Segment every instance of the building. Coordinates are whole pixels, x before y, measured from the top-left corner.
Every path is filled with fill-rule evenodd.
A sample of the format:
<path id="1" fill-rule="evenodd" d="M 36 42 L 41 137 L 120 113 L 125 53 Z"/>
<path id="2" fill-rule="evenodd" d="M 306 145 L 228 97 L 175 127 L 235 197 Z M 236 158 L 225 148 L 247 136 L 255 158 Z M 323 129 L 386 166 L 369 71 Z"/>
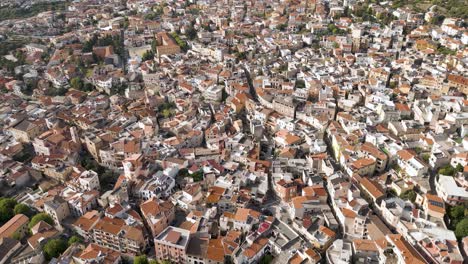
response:
<path id="1" fill-rule="evenodd" d="M 0 228 L 0 238 L 12 238 L 19 239 L 26 235 L 28 231 L 28 226 L 29 218 L 26 216 L 22 214 L 17 214 L 6 223 Z"/>
<path id="2" fill-rule="evenodd" d="M 439 175 L 439 179 L 435 183 L 436 189 L 438 196 L 442 198 L 446 203 L 452 205 L 452 206 L 457 205 L 466 205 L 468 202 L 468 193 L 466 188 L 460 187 L 452 176 Z"/>
<path id="3" fill-rule="evenodd" d="M 398 164 L 401 169 L 403 169 L 406 174 L 412 177 L 420 177 L 427 173 L 428 169 L 428 166 L 422 161 L 412 152 L 408 150 L 401 150 L 397 152 L 398 160 Z"/>
<path id="4" fill-rule="evenodd" d="M 168 33 L 164 32 L 159 32 L 155 37 L 159 45 L 156 47 L 156 51 L 158 56 L 176 54 L 181 52 L 181 50 L 178 44 L 177 43 Z"/>
<path id="5" fill-rule="evenodd" d="M 185 263 L 187 260 L 187 247 L 189 243 L 190 237 L 190 231 L 180 228 L 169 226 L 154 239 L 155 249 L 155 256 L 158 261 L 167 260 L 177 263 Z"/>
<path id="6" fill-rule="evenodd" d="M 96 224 L 97 224 L 100 219 L 100 214 L 95 210 L 88 212 L 82 216 L 77 219 L 72 225 L 72 229 L 79 235 L 85 239 L 86 241 L 90 241 L 92 238 L 92 230 Z"/>
<path id="7" fill-rule="evenodd" d="M 204 91 L 203 95 L 206 100 L 213 102 L 220 102 L 222 99 L 223 94 L 224 86 L 218 85 L 214 85 L 216 86 L 211 86 L 207 89 Z"/>
<path id="8" fill-rule="evenodd" d="M 175 206 L 169 201 L 159 201 L 153 198 L 139 205 L 143 216 L 154 237 L 158 236 L 174 219 L 175 215 Z"/>
<path id="9" fill-rule="evenodd" d="M 61 224 L 62 220 L 66 218 L 70 215 L 70 211 L 69 207 L 68 202 L 63 199 L 63 198 L 59 196 L 55 196 L 53 199 L 44 203 L 44 211 L 52 217 L 56 225 L 61 226 Z"/>
<path id="10" fill-rule="evenodd" d="M 440 197 L 436 195 L 428 194 L 426 194 L 423 204 L 423 208 L 427 215 L 430 216 L 441 219 L 443 219 L 446 211 L 445 209 L 445 205 L 444 200 Z"/>
<path id="11" fill-rule="evenodd" d="M 9 258 L 14 254 L 15 254 L 18 249 L 21 248 L 21 244 L 18 240 L 7 237 L 1 237 L 0 240 L 0 264 L 8 263 L 10 263 L 6 261 L 11 259 Z"/>
<path id="12" fill-rule="evenodd" d="M 145 247 L 146 243 L 142 229 L 140 227 L 128 225 L 124 220 L 117 218 L 102 217 L 92 229 L 92 238 L 93 242 L 101 246 L 115 250 L 124 253 L 132 255 L 139 255 Z"/>
<path id="13" fill-rule="evenodd" d="M 15 139 L 20 142 L 28 143 L 32 141 L 33 139 L 41 134 L 46 131 L 47 127 L 45 122 L 40 120 L 35 121 L 27 120 L 23 120 L 14 126 L 9 129 L 9 130 Z"/>
<path id="14" fill-rule="evenodd" d="M 296 112 L 296 106 L 293 102 L 292 99 L 288 98 L 282 99 L 284 98 L 275 98 L 273 101 L 273 109 L 279 113 L 292 118 L 295 118 Z"/>
<path id="15" fill-rule="evenodd" d="M 390 246 L 393 247 L 393 251 L 396 255 L 398 259 L 398 263 L 403 263 L 422 264 L 426 264 L 428 263 L 413 246 L 406 241 L 401 234 L 397 234 L 393 235 L 387 235 L 386 238 Z"/>
<path id="16" fill-rule="evenodd" d="M 297 181 L 290 181 L 292 180 L 287 181 L 283 179 L 281 179 L 275 183 L 275 190 L 278 195 L 282 200 L 283 201 L 287 202 L 292 201 L 290 200 L 298 195 L 298 186 L 299 188 Z"/>
<path id="17" fill-rule="evenodd" d="M 121 263 L 121 253 L 117 251 L 91 243 L 84 250 L 79 253 L 73 256 L 73 260 L 78 264 L 94 263 L 105 264 L 116 264 Z"/>
<path id="18" fill-rule="evenodd" d="M 448 80 L 448 84 L 450 87 L 454 87 L 458 89 L 458 91 L 464 93 L 466 96 L 468 93 L 468 78 L 465 77 L 460 75 L 449 74 L 447 80 Z"/>

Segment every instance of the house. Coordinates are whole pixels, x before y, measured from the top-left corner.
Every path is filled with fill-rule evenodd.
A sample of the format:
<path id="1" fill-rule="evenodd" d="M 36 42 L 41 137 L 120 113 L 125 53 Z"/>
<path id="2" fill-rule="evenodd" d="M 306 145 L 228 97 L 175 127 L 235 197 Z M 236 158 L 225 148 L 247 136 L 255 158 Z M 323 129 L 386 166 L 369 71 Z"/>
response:
<path id="1" fill-rule="evenodd" d="M 446 211 L 445 208 L 445 204 L 444 200 L 440 197 L 436 195 L 428 194 L 426 194 L 425 197 L 423 204 L 423 208 L 426 214 L 426 215 L 441 219 L 443 219 L 445 215 Z"/>
<path id="2" fill-rule="evenodd" d="M 29 219 L 28 217 L 22 214 L 17 214 L 2 226 L 0 228 L 0 238 L 11 238 L 20 239 L 25 235 L 26 235 L 28 231 L 28 227 Z"/>
<path id="3" fill-rule="evenodd" d="M 418 158 L 416 154 L 409 150 L 404 149 L 402 150 L 397 151 L 397 159 L 398 157 L 397 163 L 398 165 L 408 176 L 413 177 L 420 177 L 424 175 L 428 172 L 428 166 L 422 161 Z"/>
<path id="4" fill-rule="evenodd" d="M 313 233 L 313 240 L 311 241 L 314 247 L 319 250 L 324 251 L 332 244 L 336 236 L 336 233 L 330 229 L 322 225 Z"/>
<path id="5" fill-rule="evenodd" d="M 381 187 L 381 185 L 374 181 L 366 177 L 361 177 L 359 182 L 362 189 L 369 195 L 373 202 L 377 202 L 381 200 L 386 194 L 385 190 Z"/>
<path id="6" fill-rule="evenodd" d="M 368 158 L 361 158 L 351 163 L 347 169 L 348 174 L 351 175 L 355 173 L 360 175 L 363 176 L 371 176 L 374 174 L 376 166 L 376 162 L 374 159 Z"/>
<path id="7" fill-rule="evenodd" d="M 27 239 L 28 244 L 32 249 L 36 250 L 40 250 L 43 245 L 46 241 L 59 235 L 60 234 L 54 227 L 43 221 L 41 221 L 31 228 L 31 230 L 32 236 Z"/>
<path id="8" fill-rule="evenodd" d="M 297 180 L 289 180 L 281 179 L 275 183 L 275 190 L 278 195 L 282 200 L 282 201 L 289 202 L 290 200 L 298 195 L 298 193 L 300 185 Z"/>
<path id="9" fill-rule="evenodd" d="M 263 255 L 269 250 L 268 243 L 268 239 L 264 237 L 260 237 L 251 243 L 248 243 L 246 248 L 245 248 L 241 250 L 241 249 L 236 253 L 235 254 L 234 259 L 234 263 L 237 264 L 247 264 L 258 263 L 258 262 Z"/>
<path id="10" fill-rule="evenodd" d="M 384 249 L 382 249 L 380 245 L 374 240 L 355 239 L 352 241 L 353 255 L 353 263 L 366 263 L 366 261 L 382 264 L 386 263 L 386 258 L 384 254 Z"/>
<path id="11" fill-rule="evenodd" d="M 219 221 L 220 226 L 221 230 L 228 230 L 233 228 L 240 231 L 246 232 L 250 231 L 255 224 L 259 222 L 259 217 L 261 214 L 255 210 L 243 208 L 237 208 L 236 213 L 224 212 Z"/>

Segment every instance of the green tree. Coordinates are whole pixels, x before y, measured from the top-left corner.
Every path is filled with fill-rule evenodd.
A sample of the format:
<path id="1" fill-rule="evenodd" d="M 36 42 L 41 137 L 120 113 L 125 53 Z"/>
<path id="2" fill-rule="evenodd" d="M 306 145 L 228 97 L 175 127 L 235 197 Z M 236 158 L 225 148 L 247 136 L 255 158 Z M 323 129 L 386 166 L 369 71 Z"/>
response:
<path id="1" fill-rule="evenodd" d="M 146 255 L 139 255 L 141 256 L 137 256 L 134 258 L 134 262 L 132 263 L 137 264 L 147 264 L 149 263 L 147 258 Z"/>
<path id="2" fill-rule="evenodd" d="M 15 231 L 12 236 L 12 238 L 17 240 L 21 240 L 22 236 L 21 235 L 18 231 Z"/>
<path id="3" fill-rule="evenodd" d="M 467 236 L 468 236 L 468 218 L 465 218 L 457 224 L 455 230 L 455 234 L 458 239 L 461 239 Z"/>
<path id="4" fill-rule="evenodd" d="M 145 51 L 145 53 L 143 53 L 142 57 L 142 61 L 145 61 L 154 59 L 154 54 L 152 50 L 147 50 L 149 51 Z"/>
<path id="5" fill-rule="evenodd" d="M 71 79 L 70 84 L 72 88 L 79 90 L 83 90 L 84 86 L 84 84 L 81 78 L 79 77 L 75 77 Z"/>
<path id="6" fill-rule="evenodd" d="M 442 175 L 453 176 L 455 173 L 455 169 L 449 164 L 439 169 L 438 173 Z"/>
<path id="7" fill-rule="evenodd" d="M 170 117 L 172 114 L 171 110 L 169 109 L 163 109 L 162 112 L 163 117 L 166 118 Z"/>
<path id="8" fill-rule="evenodd" d="M 262 264 L 268 264 L 272 263 L 273 259 L 273 256 L 269 254 L 266 254 L 260 259 L 259 263 Z"/>
<path id="9" fill-rule="evenodd" d="M 73 236 L 69 238 L 68 242 L 68 246 L 70 246 L 76 243 L 81 243 L 82 241 L 82 240 L 79 236 L 73 235 Z"/>
<path id="10" fill-rule="evenodd" d="M 280 24 L 276 26 L 276 29 L 280 31 L 284 31 L 287 27 L 287 24 Z"/>
<path id="11" fill-rule="evenodd" d="M 14 207 L 15 207 L 17 203 L 16 200 L 15 200 L 11 198 L 0 198 L 0 220 L 2 223 L 6 222 L 11 219 L 14 215 Z"/>
<path id="12" fill-rule="evenodd" d="M 417 195 L 415 191 L 413 190 L 408 190 L 406 191 L 400 195 L 400 198 L 406 200 L 410 200 L 408 201 L 414 202 L 416 199 Z"/>
<path id="13" fill-rule="evenodd" d="M 28 226 L 30 228 L 34 227 L 38 222 L 43 221 L 51 225 L 54 225 L 54 222 L 51 216 L 46 213 L 39 213 L 32 217 L 32 218 Z"/>
<path id="14" fill-rule="evenodd" d="M 191 27 L 188 27 L 186 31 L 186 36 L 189 38 L 187 39 L 193 40 L 197 38 L 197 31 L 195 30 L 193 26 L 189 26 Z"/>
<path id="15" fill-rule="evenodd" d="M 429 162 L 430 156 L 429 154 L 425 153 L 426 154 L 422 154 L 422 158 L 427 164 Z"/>
<path id="16" fill-rule="evenodd" d="M 462 205 L 457 205 L 459 206 L 450 207 L 448 211 L 448 215 L 450 219 L 450 223 L 452 227 L 456 226 L 465 216 L 465 207 Z"/>
<path id="17" fill-rule="evenodd" d="M 51 260 L 52 258 L 56 258 L 60 256 L 67 248 L 67 242 L 62 239 L 51 239 L 45 244 L 43 248 L 43 252 L 45 253 L 45 257 L 47 260 Z"/>
<path id="18" fill-rule="evenodd" d="M 20 203 L 22 204 L 17 204 L 14 208 L 14 214 L 23 214 L 29 217 L 32 216 L 32 211 L 30 207 L 28 205 L 24 204 Z"/>

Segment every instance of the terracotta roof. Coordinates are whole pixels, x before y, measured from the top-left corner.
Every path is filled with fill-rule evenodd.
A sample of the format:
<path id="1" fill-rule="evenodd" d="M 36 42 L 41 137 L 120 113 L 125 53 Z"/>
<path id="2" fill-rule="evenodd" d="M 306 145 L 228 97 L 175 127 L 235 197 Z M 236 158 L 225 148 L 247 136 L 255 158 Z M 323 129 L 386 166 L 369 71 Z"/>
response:
<path id="1" fill-rule="evenodd" d="M 399 234 L 394 234 L 396 235 L 388 235 L 387 237 L 390 242 L 396 247 L 402 256 L 405 263 L 423 264 L 427 263 L 415 249 L 415 248 L 408 243 L 403 237 L 403 236 Z"/>
<path id="2" fill-rule="evenodd" d="M 334 238 L 336 234 L 335 232 L 328 228 L 322 225 L 319 227 L 319 231 L 323 233 L 329 237 L 330 238 Z"/>
<path id="3" fill-rule="evenodd" d="M 436 195 L 428 194 L 426 194 L 426 201 L 428 209 L 429 210 L 434 211 L 440 213 L 445 213 L 445 204 L 444 200 L 440 197 Z"/>
<path id="4" fill-rule="evenodd" d="M 398 156 L 403 160 L 407 161 L 411 159 L 415 156 L 411 151 L 403 149 L 404 150 L 399 150 L 397 153 Z"/>
<path id="5" fill-rule="evenodd" d="M 252 258 L 266 246 L 268 242 L 268 239 L 264 237 L 262 237 L 253 242 L 251 246 L 245 249 L 243 253 L 247 258 Z"/>
<path id="6" fill-rule="evenodd" d="M 17 214 L 6 223 L 0 228 L 0 238 L 6 237 L 10 237 L 22 226 L 28 223 L 29 219 L 28 217 L 23 214 Z"/>
<path id="7" fill-rule="evenodd" d="M 378 251 L 375 241 L 372 240 L 356 239 L 354 240 L 353 241 L 353 245 L 356 251 Z"/>
<path id="8" fill-rule="evenodd" d="M 358 215 L 355 212 L 349 209 L 345 208 L 344 209 L 343 207 L 342 212 L 345 217 L 352 218 L 354 218 Z"/>
<path id="9" fill-rule="evenodd" d="M 368 179 L 367 177 L 363 177 L 361 181 L 360 182 L 361 186 L 375 198 L 373 199 L 377 199 L 383 196 L 384 196 L 385 192 L 378 183 Z"/>

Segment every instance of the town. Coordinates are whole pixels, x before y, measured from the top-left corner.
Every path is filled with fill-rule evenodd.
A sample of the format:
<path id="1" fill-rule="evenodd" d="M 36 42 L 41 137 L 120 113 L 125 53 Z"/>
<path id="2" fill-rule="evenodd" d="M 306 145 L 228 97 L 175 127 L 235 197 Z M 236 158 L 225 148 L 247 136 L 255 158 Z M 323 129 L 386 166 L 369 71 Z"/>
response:
<path id="1" fill-rule="evenodd" d="M 464 0 L 259 0 L 2 0 L 0 6 L 0 263 L 68 264 L 117 263 L 154 264 L 182 263 L 199 264 L 227 263 L 237 264 L 374 263 L 379 264 L 466 263 L 468 246 L 468 6 Z"/>

